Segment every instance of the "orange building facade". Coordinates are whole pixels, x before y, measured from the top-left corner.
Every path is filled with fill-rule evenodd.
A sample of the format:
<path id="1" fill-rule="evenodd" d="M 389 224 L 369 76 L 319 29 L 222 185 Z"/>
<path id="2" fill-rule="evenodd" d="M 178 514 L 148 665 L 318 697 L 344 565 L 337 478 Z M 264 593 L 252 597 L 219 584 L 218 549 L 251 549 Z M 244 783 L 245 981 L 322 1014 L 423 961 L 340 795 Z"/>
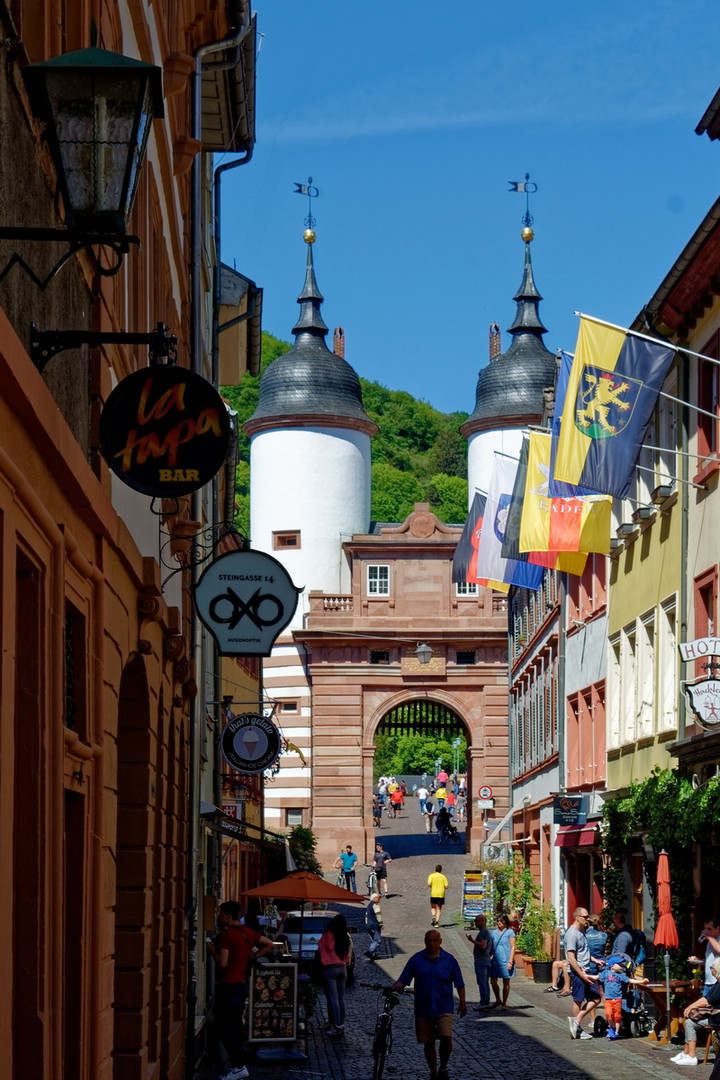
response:
<path id="1" fill-rule="evenodd" d="M 192 941 L 204 918 L 204 899 L 216 886 L 206 867 L 217 844 L 200 819 L 203 773 L 205 700 L 215 695 L 205 676 L 213 656 L 193 620 L 187 570 L 173 574 L 183 537 L 217 523 L 212 506 L 225 506 L 224 472 L 204 491 L 159 505 L 113 478 L 99 448 L 99 417 L 109 393 L 122 378 L 149 363 L 147 349 L 125 344 L 86 345 L 56 355 L 41 373 L 28 353 L 31 323 L 42 329 L 146 333 L 163 321 L 177 338 L 177 363 L 214 380 L 212 357 L 211 151 L 251 152 L 253 100 L 232 64 L 254 55 L 254 23 L 249 3 L 121 4 L 84 0 L 71 4 L 22 0 L 0 4 L 0 39 L 6 61 L 0 87 L 0 227 L 62 227 L 63 213 L 55 172 L 21 76 L 24 66 L 88 47 L 93 24 L 99 47 L 160 68 L 164 115 L 153 121 L 129 228 L 141 242 L 131 246 L 117 274 L 109 275 L 116 256 L 101 248 L 83 248 L 42 288 L 18 265 L 1 275 L 15 250 L 41 279 L 63 251 L 62 244 L 0 239 L 0 955 L 6 1004 L 0 1015 L 0 1075 L 39 1078 L 179 1078 L 201 1050 L 206 994 L 203 957 L 193 962 Z M 226 67 L 220 75 L 202 75 L 201 109 L 193 112 L 193 75 L 200 49 L 210 43 Z M 237 382 L 248 359 L 238 351 L 229 364 Z M 193 229 L 207 240 L 193 256 Z M 221 43 L 234 34 L 231 53 Z"/>

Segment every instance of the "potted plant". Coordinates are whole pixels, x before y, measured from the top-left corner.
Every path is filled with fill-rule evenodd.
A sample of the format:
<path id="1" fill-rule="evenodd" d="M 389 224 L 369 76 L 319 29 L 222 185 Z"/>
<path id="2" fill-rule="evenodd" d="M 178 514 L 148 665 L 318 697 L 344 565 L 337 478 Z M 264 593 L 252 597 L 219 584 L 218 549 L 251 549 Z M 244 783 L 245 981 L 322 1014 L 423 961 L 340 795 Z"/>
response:
<path id="1" fill-rule="evenodd" d="M 521 929 L 522 951 L 531 958 L 534 982 L 547 983 L 551 982 L 553 954 L 552 954 L 554 933 L 557 929 L 557 917 L 553 905 L 549 903 L 531 905 L 527 908 L 523 917 Z"/>

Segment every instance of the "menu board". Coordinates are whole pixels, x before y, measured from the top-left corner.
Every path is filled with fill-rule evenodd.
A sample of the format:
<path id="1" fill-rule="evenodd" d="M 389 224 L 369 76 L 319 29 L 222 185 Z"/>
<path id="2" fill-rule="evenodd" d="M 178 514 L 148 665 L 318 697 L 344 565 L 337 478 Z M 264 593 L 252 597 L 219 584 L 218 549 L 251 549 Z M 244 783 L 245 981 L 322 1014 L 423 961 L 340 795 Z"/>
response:
<path id="1" fill-rule="evenodd" d="M 257 1043 L 277 1041 L 294 1041 L 297 1036 L 297 965 L 292 963 L 260 964 L 253 969 L 250 978 L 248 1027 L 249 1031 L 248 1041 Z"/>

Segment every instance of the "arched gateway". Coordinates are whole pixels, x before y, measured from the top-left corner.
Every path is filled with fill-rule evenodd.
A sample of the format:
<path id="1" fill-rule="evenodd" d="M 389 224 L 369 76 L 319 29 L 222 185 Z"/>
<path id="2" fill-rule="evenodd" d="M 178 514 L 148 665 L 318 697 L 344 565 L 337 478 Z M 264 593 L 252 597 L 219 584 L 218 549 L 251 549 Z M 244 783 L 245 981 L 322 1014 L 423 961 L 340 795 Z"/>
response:
<path id="1" fill-rule="evenodd" d="M 284 734 L 307 753 L 308 768 L 297 782 L 309 784 L 304 823 L 310 825 L 318 840 L 318 856 L 326 869 L 331 866 L 342 845 L 352 843 L 360 858 L 367 857 L 375 844 L 371 814 L 376 733 L 385 725 L 410 726 L 429 732 L 437 728 L 466 735 L 469 791 L 472 796 L 485 783 L 493 788 L 495 803 L 489 817 L 503 817 L 508 807 L 508 770 L 507 615 L 505 598 L 479 586 L 458 588 L 452 581 L 452 557 L 461 529 L 440 523 L 425 504 L 420 504 L 401 526 L 381 526 L 376 533 L 354 536 L 343 545 L 351 576 L 350 591 L 341 595 L 315 591 L 309 593 L 309 611 L 304 628 L 295 630 L 284 652 L 265 666 L 265 685 L 270 697 L 282 699 L 291 694 L 299 720 L 294 728 L 281 706 Z M 468 849 L 476 853 L 484 833 L 484 817 L 471 805 L 467 833 Z M 430 662 L 421 665 L 415 651 L 420 640 L 432 648 Z M 282 769 L 276 787 L 302 805 L 292 788 L 284 785 Z M 294 652 L 303 668 L 291 667 Z M 273 784 L 266 790 L 266 800 L 273 798 Z"/>

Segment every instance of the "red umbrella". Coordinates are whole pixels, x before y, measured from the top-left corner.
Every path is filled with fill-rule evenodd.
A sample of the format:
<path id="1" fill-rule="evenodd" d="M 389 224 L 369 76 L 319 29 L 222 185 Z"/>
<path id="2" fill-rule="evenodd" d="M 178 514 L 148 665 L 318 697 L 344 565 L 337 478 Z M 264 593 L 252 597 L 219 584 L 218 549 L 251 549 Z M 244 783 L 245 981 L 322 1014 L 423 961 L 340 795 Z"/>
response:
<path id="1" fill-rule="evenodd" d="M 666 948 L 676 948 L 679 944 L 678 933 L 671 909 L 670 879 L 668 857 L 664 850 L 658 855 L 657 878 L 658 919 L 654 934 L 654 945 L 662 945 Z"/>
<path id="2" fill-rule="evenodd" d="M 679 943 L 677 929 L 671 911 L 671 901 L 669 863 L 666 852 L 662 850 L 658 856 L 657 875 L 656 880 L 657 884 L 658 918 L 654 934 L 654 946 L 665 945 L 664 961 L 666 977 L 666 997 L 667 1036 L 669 1040 L 670 1028 L 670 958 L 668 949 L 677 947 Z"/>

